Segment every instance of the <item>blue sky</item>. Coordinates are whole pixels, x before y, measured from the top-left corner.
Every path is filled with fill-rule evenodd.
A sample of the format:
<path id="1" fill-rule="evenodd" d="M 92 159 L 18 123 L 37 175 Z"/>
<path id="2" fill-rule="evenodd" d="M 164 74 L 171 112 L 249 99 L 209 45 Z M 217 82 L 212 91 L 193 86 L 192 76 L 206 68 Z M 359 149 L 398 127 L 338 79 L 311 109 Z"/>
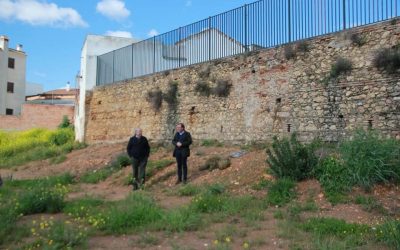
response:
<path id="1" fill-rule="evenodd" d="M 128 35 L 140 40 L 145 39 L 155 34 L 162 33 L 191 23 L 219 13 L 255 1 L 237 0 L 170 0 L 166 1 L 156 0 L 151 1 L 139 0 L 128 1 L 116 0 L 83 0 L 79 1 L 63 0 L 0 0 L 0 35 L 7 35 L 10 40 L 10 47 L 15 48 L 17 44 L 22 44 L 27 54 L 27 81 L 43 84 L 45 90 L 49 90 L 63 87 L 70 81 L 72 88 L 75 84 L 75 78 L 80 66 L 80 53 L 86 34 L 111 34 Z"/>

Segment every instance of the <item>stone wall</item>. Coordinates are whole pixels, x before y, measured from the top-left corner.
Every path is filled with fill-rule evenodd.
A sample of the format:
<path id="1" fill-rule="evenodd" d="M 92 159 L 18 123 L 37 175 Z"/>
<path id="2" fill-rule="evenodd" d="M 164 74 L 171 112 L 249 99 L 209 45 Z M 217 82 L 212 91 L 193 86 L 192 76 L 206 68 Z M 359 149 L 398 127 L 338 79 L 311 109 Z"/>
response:
<path id="1" fill-rule="evenodd" d="M 22 112 L 20 116 L 16 116 L 0 115 L 0 130 L 24 130 L 34 128 L 39 128 L 56 129 L 61 122 L 64 115 L 67 115 L 71 121 L 73 121 L 74 115 L 74 107 L 68 106 L 55 105 L 33 104 L 22 104 Z"/>
<path id="2" fill-rule="evenodd" d="M 285 56 L 285 46 L 258 51 L 143 77 L 120 83 L 95 88 L 93 92 L 87 93 L 87 109 L 85 138 L 87 142 L 114 141 L 125 140 L 131 135 L 133 127 L 141 127 L 147 137 L 153 140 L 171 140 L 176 122 L 184 122 L 195 139 L 213 139 L 236 142 L 266 140 L 275 135 L 286 135 L 296 131 L 302 140 L 310 140 L 316 137 L 329 141 L 336 141 L 349 134 L 358 127 L 378 129 L 388 136 L 400 138 L 400 74 L 389 74 L 375 68 L 372 63 L 375 54 L 378 49 L 392 47 L 400 42 L 400 23 L 386 22 L 307 40 L 310 48 L 309 52 L 298 52 L 294 58 L 287 60 Z M 155 111 L 147 99 L 148 93 L 158 88 L 165 94 L 173 81 L 178 84 L 178 105 L 170 108 L 164 100 L 160 111 Z M 213 88 L 219 81 L 228 81 L 232 86 L 228 97 L 202 96 L 194 89 L 199 82 L 205 82 Z M 333 80 L 326 81 L 332 65 L 339 56 L 349 59 L 354 63 L 352 71 Z M 354 44 L 349 38 L 349 32 L 364 35 L 367 42 L 361 46 Z"/>

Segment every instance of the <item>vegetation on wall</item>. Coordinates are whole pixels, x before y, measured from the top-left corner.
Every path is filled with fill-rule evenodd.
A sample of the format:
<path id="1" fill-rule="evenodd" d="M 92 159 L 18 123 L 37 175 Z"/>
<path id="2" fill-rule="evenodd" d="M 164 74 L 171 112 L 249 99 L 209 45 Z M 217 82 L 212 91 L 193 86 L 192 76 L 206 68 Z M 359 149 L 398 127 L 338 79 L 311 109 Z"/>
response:
<path id="1" fill-rule="evenodd" d="M 400 68 L 400 45 L 398 45 L 391 48 L 387 48 L 381 49 L 377 51 L 373 60 L 373 63 L 375 67 L 385 70 L 388 74 L 393 74 L 398 72 Z"/>
<path id="2" fill-rule="evenodd" d="M 175 109 L 178 102 L 178 83 L 175 81 L 170 81 L 169 84 L 169 88 L 167 92 L 162 94 L 162 98 L 168 105 L 170 109 Z"/>
<path id="3" fill-rule="evenodd" d="M 205 81 L 200 80 L 200 81 L 197 82 L 195 87 L 195 91 L 201 95 L 202 96 L 206 96 L 208 97 L 211 93 L 212 90 L 208 83 Z"/>
<path id="4" fill-rule="evenodd" d="M 162 92 L 161 90 L 157 88 L 158 89 L 148 92 L 147 96 L 147 100 L 155 111 L 159 111 L 162 105 L 162 101 L 163 97 Z"/>
<path id="5" fill-rule="evenodd" d="M 349 35 L 349 39 L 353 42 L 352 43 L 360 47 L 366 44 L 367 43 L 367 39 L 365 35 L 362 35 L 358 33 L 352 33 Z"/>

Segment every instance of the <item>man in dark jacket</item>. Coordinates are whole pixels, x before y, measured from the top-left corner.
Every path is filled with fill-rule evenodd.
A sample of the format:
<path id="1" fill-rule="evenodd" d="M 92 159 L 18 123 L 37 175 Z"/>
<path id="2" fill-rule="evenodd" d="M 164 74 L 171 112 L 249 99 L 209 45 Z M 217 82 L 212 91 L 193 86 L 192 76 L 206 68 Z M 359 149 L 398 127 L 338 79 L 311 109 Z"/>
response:
<path id="1" fill-rule="evenodd" d="M 192 140 L 191 136 L 189 132 L 185 131 L 185 127 L 183 123 L 178 123 L 176 126 L 176 131 L 177 131 L 172 142 L 173 145 L 175 145 L 175 149 L 174 150 L 173 155 L 176 159 L 177 163 L 177 170 L 178 178 L 176 184 L 182 183 L 182 179 L 184 184 L 186 184 L 187 180 L 187 159 L 190 155 L 190 150 L 189 146 L 192 144 Z"/>
<path id="2" fill-rule="evenodd" d="M 150 152 L 150 147 L 148 141 L 146 137 L 142 136 L 142 130 L 139 128 L 135 128 L 135 136 L 131 137 L 127 147 L 127 151 L 128 155 L 132 158 L 133 176 L 133 190 L 136 190 L 145 183 L 145 170 Z"/>

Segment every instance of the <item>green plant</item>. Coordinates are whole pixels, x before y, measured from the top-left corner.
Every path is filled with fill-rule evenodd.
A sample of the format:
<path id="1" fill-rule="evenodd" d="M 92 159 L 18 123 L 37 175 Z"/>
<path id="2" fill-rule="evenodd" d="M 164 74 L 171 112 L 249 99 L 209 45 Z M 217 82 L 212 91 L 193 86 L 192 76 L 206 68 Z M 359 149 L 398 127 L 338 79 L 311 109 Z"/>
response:
<path id="1" fill-rule="evenodd" d="M 50 164 L 59 164 L 65 161 L 68 158 L 63 154 L 58 156 L 57 156 L 50 159 Z"/>
<path id="2" fill-rule="evenodd" d="M 50 143 L 56 146 L 61 146 L 69 142 L 73 142 L 74 138 L 74 132 L 73 130 L 69 128 L 64 128 L 66 129 L 59 129 L 51 133 L 50 138 Z"/>
<path id="3" fill-rule="evenodd" d="M 373 61 L 373 63 L 376 68 L 383 69 L 387 72 L 391 74 L 396 73 L 400 68 L 400 50 L 399 46 L 395 46 L 397 47 L 390 48 L 386 48 L 378 50 L 375 55 Z"/>
<path id="4" fill-rule="evenodd" d="M 222 143 L 215 139 L 205 139 L 203 140 L 202 140 L 200 145 L 202 146 L 209 147 L 222 147 L 223 145 Z"/>
<path id="5" fill-rule="evenodd" d="M 198 186 L 193 186 L 195 185 L 187 184 L 189 185 L 185 185 L 178 189 L 178 194 L 181 196 L 191 196 L 199 194 L 201 190 L 200 189 Z"/>
<path id="6" fill-rule="evenodd" d="M 62 129 L 63 128 L 68 128 L 72 127 L 72 124 L 71 124 L 69 119 L 67 115 L 64 115 L 62 121 L 58 126 L 58 128 Z"/>
<path id="7" fill-rule="evenodd" d="M 301 41 L 297 43 L 296 46 L 296 50 L 300 52 L 309 52 L 310 50 L 310 46 L 308 42 L 306 41 Z"/>
<path id="8" fill-rule="evenodd" d="M 292 45 L 286 45 L 284 48 L 284 55 L 287 60 L 289 60 L 296 57 L 296 51 L 293 47 Z"/>
<path id="9" fill-rule="evenodd" d="M 334 79 L 341 75 L 352 71 L 353 67 L 353 63 L 348 59 L 341 57 L 340 56 L 332 66 L 330 72 L 329 78 L 332 79 Z"/>
<path id="10" fill-rule="evenodd" d="M 252 189 L 255 190 L 265 190 L 269 188 L 271 186 L 272 182 L 270 180 L 262 179 L 260 180 L 256 183 L 253 186 L 252 184 Z"/>
<path id="11" fill-rule="evenodd" d="M 169 88 L 167 92 L 168 93 L 163 94 L 163 100 L 166 101 L 170 109 L 172 109 L 175 107 L 176 107 L 178 100 L 178 83 L 176 82 L 171 81 L 170 83 L 169 81 Z"/>
<path id="12" fill-rule="evenodd" d="M 373 196 L 365 196 L 360 195 L 356 196 L 354 201 L 356 204 L 360 204 L 365 211 L 369 212 L 373 212 L 375 211 L 382 214 L 386 214 L 387 212 L 380 202 L 376 200 Z"/>
<path id="13" fill-rule="evenodd" d="M 346 201 L 346 198 L 344 194 L 351 190 L 352 184 L 350 179 L 348 170 L 340 160 L 332 156 L 329 156 L 321 161 L 317 166 L 313 174 L 316 176 L 324 190 L 326 196 L 329 201 L 334 204 L 340 203 Z"/>
<path id="14" fill-rule="evenodd" d="M 344 164 L 347 169 L 351 184 L 358 185 L 367 189 L 371 188 L 374 184 L 378 183 L 399 182 L 400 170 L 398 166 L 400 166 L 400 141 L 393 139 L 388 139 L 380 138 L 380 135 L 374 131 L 357 130 L 354 135 L 352 140 L 348 140 L 341 143 L 339 148 Z"/>
<path id="15" fill-rule="evenodd" d="M 352 33 L 350 36 L 350 41 L 351 39 L 352 43 L 360 47 L 366 44 L 367 42 L 366 36 L 364 35 L 362 35 L 358 33 Z"/>
<path id="16" fill-rule="evenodd" d="M 272 184 L 268 191 L 267 197 L 266 200 L 269 205 L 275 205 L 280 206 L 284 205 L 289 202 L 296 197 L 295 186 L 295 182 L 289 179 L 284 178 L 276 180 L 276 182 Z"/>
<path id="17" fill-rule="evenodd" d="M 390 246 L 394 247 L 396 249 L 400 249 L 400 222 L 397 218 L 397 220 L 391 220 L 387 219 L 384 223 L 378 226 L 376 230 L 376 236 L 377 240 L 385 243 Z"/>
<path id="18" fill-rule="evenodd" d="M 202 69 L 202 70 L 198 72 L 198 75 L 200 79 L 207 79 L 210 75 L 211 71 L 211 67 L 209 66 L 206 67 Z"/>
<path id="19" fill-rule="evenodd" d="M 194 90 L 202 96 L 207 96 L 207 97 L 211 94 L 212 90 L 208 83 L 204 81 L 198 81 L 195 86 L 195 88 Z"/>
<path id="20" fill-rule="evenodd" d="M 225 97 L 229 96 L 232 85 L 228 80 L 218 80 L 217 83 L 216 87 L 212 89 L 213 94 L 219 97 Z"/>
<path id="21" fill-rule="evenodd" d="M 276 137 L 273 138 L 273 142 L 271 147 L 266 150 L 268 158 L 267 157 L 267 162 L 272 172 L 276 177 L 280 178 L 285 177 L 290 178 L 294 180 L 302 180 L 308 177 L 316 164 L 317 164 L 318 160 L 314 152 L 317 145 L 313 143 L 306 145 L 301 144 L 297 139 L 296 134 L 292 134 L 290 138 L 284 138 L 280 140 Z"/>
<path id="22" fill-rule="evenodd" d="M 159 89 L 155 89 L 157 90 L 149 91 L 147 94 L 147 100 L 155 111 L 159 111 L 161 109 L 163 96 L 162 91 Z"/>

